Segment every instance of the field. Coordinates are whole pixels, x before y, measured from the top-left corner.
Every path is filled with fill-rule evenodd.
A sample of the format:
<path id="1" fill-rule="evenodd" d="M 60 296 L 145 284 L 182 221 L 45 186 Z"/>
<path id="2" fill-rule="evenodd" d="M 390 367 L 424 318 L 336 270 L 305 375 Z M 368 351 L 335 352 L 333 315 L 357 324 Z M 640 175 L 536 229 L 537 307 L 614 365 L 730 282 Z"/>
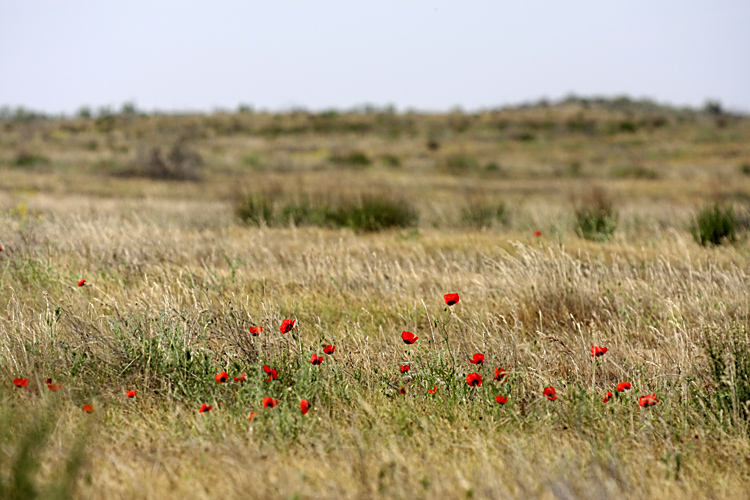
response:
<path id="1" fill-rule="evenodd" d="M 746 233 L 750 220 L 750 118 L 714 110 L 683 110 L 630 100 L 573 99 L 477 113 L 423 114 L 370 109 L 347 112 L 267 114 L 244 110 L 203 115 L 145 115 L 133 110 L 72 118 L 47 118 L 25 113 L 4 116 L 0 129 L 0 498 L 33 498 L 449 498 L 632 499 L 750 498 L 750 253 Z M 732 233 L 712 244 L 696 243 L 695 217 L 713 206 L 733 212 Z M 447 306 L 443 295 L 456 292 L 460 302 Z M 468 386 L 467 375 L 480 374 L 482 385 Z M 406 345 L 401 331 L 413 332 L 419 340 Z M 289 333 L 279 331 L 284 319 L 296 321 Z M 606 355 L 592 356 L 592 346 L 607 347 Z M 263 409 L 264 397 L 278 400 L 276 407 Z M 470 363 L 475 352 L 486 356 L 480 365 Z M 557 399 L 543 396 L 546 387 L 555 387 Z M 658 403 L 639 406 L 650 393 Z"/>

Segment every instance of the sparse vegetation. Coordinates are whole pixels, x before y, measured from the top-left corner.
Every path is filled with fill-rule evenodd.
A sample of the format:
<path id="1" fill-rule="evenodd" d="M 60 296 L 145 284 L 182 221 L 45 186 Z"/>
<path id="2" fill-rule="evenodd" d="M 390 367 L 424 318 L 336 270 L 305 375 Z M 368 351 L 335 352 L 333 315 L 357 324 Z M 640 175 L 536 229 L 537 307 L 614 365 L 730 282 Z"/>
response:
<path id="1" fill-rule="evenodd" d="M 750 187 L 740 166 L 750 157 L 750 119 L 721 112 L 728 124 L 717 128 L 713 111 L 675 110 L 641 100 L 573 98 L 485 112 L 420 115 L 377 109 L 316 113 L 299 110 L 275 115 L 259 111 L 172 116 L 106 109 L 64 119 L 11 110 L 0 114 L 0 491 L 1 498 L 215 498 L 253 495 L 259 498 L 594 498 L 653 499 L 744 498 L 750 486 L 747 242 L 740 235 Z M 697 221 L 695 199 L 735 200 L 734 245 L 694 245 L 685 221 Z M 167 166 L 177 137 L 184 151 L 200 155 L 200 182 L 170 182 L 171 175 L 112 175 L 127 167 L 145 171 L 154 148 Z M 20 150 L 48 159 L 46 168 L 19 168 L 14 162 Z M 365 155 L 373 168 L 330 161 L 354 152 Z M 615 174 L 625 164 L 661 175 Z M 401 340 L 406 329 L 420 338 L 412 345 Z M 283 319 L 296 320 L 290 332 L 279 331 Z M 466 376 L 476 373 L 484 382 L 470 387 Z M 636 125 L 635 132 L 618 130 L 625 119 Z M 593 356 L 592 345 L 609 348 L 602 356 Z M 443 294 L 461 294 L 450 306 Z M 400 168 L 384 168 L 393 156 Z M 602 190 L 587 191 L 593 178 Z"/>

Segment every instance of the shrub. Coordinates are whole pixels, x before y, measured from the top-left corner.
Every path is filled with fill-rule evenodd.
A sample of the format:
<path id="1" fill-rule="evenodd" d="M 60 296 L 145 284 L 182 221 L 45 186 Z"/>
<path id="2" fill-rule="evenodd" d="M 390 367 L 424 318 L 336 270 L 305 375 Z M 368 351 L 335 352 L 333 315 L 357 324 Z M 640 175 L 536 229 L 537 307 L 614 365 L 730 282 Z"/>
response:
<path id="1" fill-rule="evenodd" d="M 478 161 L 473 157 L 465 155 L 452 155 L 447 158 L 445 162 L 445 169 L 450 172 L 456 174 L 465 173 L 470 170 L 474 170 L 478 168 Z"/>
<path id="2" fill-rule="evenodd" d="M 346 155 L 332 155 L 329 160 L 333 163 L 354 167 L 364 167 L 368 166 L 372 163 L 369 157 L 365 153 L 361 152 L 353 152 Z"/>
<path id="3" fill-rule="evenodd" d="M 390 228 L 403 228 L 416 226 L 418 222 L 418 214 L 406 200 L 400 200 L 374 196 L 366 196 L 358 203 L 345 208 L 347 212 L 347 226 L 357 231 L 368 232 L 379 231 Z"/>
<path id="4" fill-rule="evenodd" d="M 507 211 L 504 203 L 495 204 L 489 203 L 475 202 L 463 208 L 461 215 L 461 224 L 469 227 L 481 229 L 491 227 L 496 224 L 503 224 L 507 223 Z"/>
<path id="5" fill-rule="evenodd" d="M 289 199 L 279 196 L 272 198 L 269 194 L 259 193 L 251 193 L 240 199 L 235 207 L 235 212 L 241 220 L 256 225 L 283 226 L 291 223 L 298 226 L 339 227 L 347 227 L 359 232 L 368 232 L 379 231 L 391 228 L 415 227 L 418 222 L 418 213 L 407 201 L 378 195 L 365 195 L 358 198 L 340 199 L 326 199 L 321 196 L 303 196 Z"/>
<path id="6" fill-rule="evenodd" d="M 33 167 L 37 166 L 46 165 L 50 163 L 50 159 L 45 156 L 31 153 L 24 151 L 20 151 L 16 156 L 13 162 L 14 166 L 25 167 Z"/>
<path id="7" fill-rule="evenodd" d="M 381 156 L 381 162 L 385 165 L 389 167 L 396 168 L 401 166 L 401 161 L 399 157 L 395 155 L 391 154 L 385 154 Z"/>
<path id="8" fill-rule="evenodd" d="M 693 220 L 691 226 L 691 233 L 695 241 L 704 246 L 708 244 L 719 245 L 727 242 L 731 243 L 735 241 L 738 226 L 738 222 L 733 208 L 730 205 L 725 207 L 716 202 L 715 204 L 702 208 L 698 214 Z"/>
<path id="9" fill-rule="evenodd" d="M 578 235 L 588 240 L 601 241 L 606 241 L 610 239 L 616 228 L 617 222 L 617 214 L 611 202 L 604 191 L 600 189 L 594 189 L 588 198 L 575 210 L 576 226 L 576 231 Z"/>
<path id="10" fill-rule="evenodd" d="M 266 195 L 255 193 L 251 193 L 246 195 L 237 202 L 235 206 L 235 213 L 242 221 L 256 225 L 267 224 L 271 226 L 273 214 L 273 209 L 272 200 Z"/>
<path id="11" fill-rule="evenodd" d="M 750 163 L 743 163 L 740 167 L 740 171 L 743 175 L 748 176 L 750 176 Z"/>
<path id="12" fill-rule="evenodd" d="M 203 165 L 203 159 L 198 153 L 189 148 L 184 141 L 178 140 L 168 149 L 161 147 L 156 147 L 140 152 L 134 166 L 121 174 L 128 176 L 135 176 L 161 180 L 190 181 L 196 181 L 200 179 L 198 168 Z"/>

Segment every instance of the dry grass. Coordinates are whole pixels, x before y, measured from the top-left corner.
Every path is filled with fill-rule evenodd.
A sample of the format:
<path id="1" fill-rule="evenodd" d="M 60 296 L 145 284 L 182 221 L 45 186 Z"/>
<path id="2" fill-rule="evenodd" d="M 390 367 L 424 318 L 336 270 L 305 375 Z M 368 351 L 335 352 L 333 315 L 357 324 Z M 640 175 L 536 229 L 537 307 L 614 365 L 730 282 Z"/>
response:
<path id="1" fill-rule="evenodd" d="M 693 242 L 685 221 L 695 208 L 689 196 L 744 196 L 750 184 L 730 163 L 748 156 L 746 118 L 718 126 L 704 116 L 612 134 L 603 130 L 625 118 L 614 111 L 580 111 L 562 107 L 476 116 L 235 116 L 117 118 L 114 125 L 84 120 L 13 125 L 0 146 L 0 156 L 12 159 L 19 144 L 52 160 L 31 170 L 0 164 L 0 305 L 0 394 L 6 431 L 0 431 L 0 478 L 10 478 L 28 425 L 50 413 L 56 425 L 40 443 L 38 484 L 51 486 L 47 498 L 66 498 L 58 484 L 81 433 L 85 433 L 86 462 L 73 470 L 79 498 L 217 498 L 364 498 L 746 498 L 750 485 L 748 415 L 740 398 L 743 381 L 740 363 L 749 330 L 747 243 L 706 249 Z M 420 228 L 359 235 L 345 229 L 248 227 L 234 217 L 234 197 L 250 188 L 268 192 L 324 191 L 332 186 L 355 194 L 390 188 L 411 199 L 422 215 Z M 183 183 L 119 177 L 93 171 L 104 156 L 117 160 L 133 138 L 156 131 L 177 139 L 190 133 L 205 164 L 200 183 Z M 575 236 L 571 197 L 595 184 L 605 186 L 619 209 L 618 230 L 608 243 L 585 241 Z M 646 179 L 561 177 L 555 166 L 570 154 L 615 166 L 620 147 L 662 174 Z M 507 204 L 508 222 L 480 230 L 461 227 L 461 208 L 476 200 Z M 502 152 L 501 173 L 454 174 L 441 169 L 447 157 L 468 154 L 481 166 Z M 471 391 L 464 381 L 474 351 L 487 355 L 483 387 Z M 327 163 L 356 151 L 374 160 L 361 171 Z M 217 385 L 212 378 L 220 370 L 248 374 L 248 383 Z M 716 188 L 695 181 L 711 174 L 723 168 L 732 184 Z M 334 342 L 337 354 L 312 368 L 309 355 Z M 635 387 L 606 405 L 600 400 L 624 379 Z M 637 397 L 654 391 L 662 402 L 651 409 L 638 408 Z M 298 328 L 283 337 L 277 330 L 282 318 L 296 318 Z M 418 333 L 420 342 L 408 348 L 399 340 L 402 329 Z M 277 366 L 280 379 L 266 384 L 262 364 Z M 457 291 L 462 301 L 447 311 L 441 295 Z M 556 386 L 560 399 L 551 403 L 540 395 L 547 384 Z M 506 384 L 491 381 L 496 365 L 510 372 Z M 590 355 L 591 345 L 606 345 L 610 351 L 596 362 Z M 401 167 L 378 165 L 383 154 L 399 156 Z M 31 380 L 27 389 L 13 389 L 10 381 L 21 374 Z M 44 385 L 46 376 L 59 380 L 64 389 L 52 394 Z M 264 395 L 280 399 L 277 409 L 259 409 Z M 314 409 L 302 417 L 297 403 L 310 398 Z M 251 324 L 265 327 L 259 338 L 245 334 Z M 589 141 L 589 118 L 602 130 Z M 208 415 L 196 412 L 203 401 L 215 406 Z M 86 401 L 97 405 L 91 416 L 79 410 Z M 503 408 L 493 400 L 498 393 L 510 396 Z M 440 143 L 434 152 L 425 147 L 430 136 Z M 405 377 L 397 369 L 406 362 L 413 368 Z M 123 393 L 132 387 L 140 393 L 131 401 Z M 83 148 L 93 140 L 112 148 Z M 512 139 L 530 129 L 536 138 Z M 647 113 L 631 119 L 646 124 Z"/>

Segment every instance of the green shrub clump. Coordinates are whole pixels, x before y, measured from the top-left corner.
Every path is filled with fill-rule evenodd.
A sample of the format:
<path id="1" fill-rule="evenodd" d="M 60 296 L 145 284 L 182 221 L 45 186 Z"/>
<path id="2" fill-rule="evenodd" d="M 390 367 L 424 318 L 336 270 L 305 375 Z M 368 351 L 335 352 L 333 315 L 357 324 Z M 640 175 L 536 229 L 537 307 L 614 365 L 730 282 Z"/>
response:
<path id="1" fill-rule="evenodd" d="M 598 241 L 608 241 L 611 237 L 616 229 L 618 217 L 612 203 L 602 190 L 594 190 L 588 200 L 586 201 L 575 210 L 576 226 L 576 231 L 579 236 L 589 240 Z"/>
<path id="2" fill-rule="evenodd" d="M 287 225 L 328 227 L 332 228 L 345 227 L 358 232 L 375 232 L 393 228 L 415 227 L 420 219 L 417 212 L 406 200 L 368 194 L 343 200 L 323 197 L 303 196 L 287 199 L 281 195 L 273 197 L 262 193 L 252 193 L 240 199 L 235 208 L 236 215 L 245 222 L 256 225 L 264 224 L 277 227 Z"/>
<path id="3" fill-rule="evenodd" d="M 717 202 L 715 204 L 703 207 L 692 222 L 691 227 L 691 233 L 695 241 L 704 246 L 708 244 L 719 245 L 726 242 L 731 243 L 736 241 L 738 222 L 732 206 L 723 206 Z"/>

